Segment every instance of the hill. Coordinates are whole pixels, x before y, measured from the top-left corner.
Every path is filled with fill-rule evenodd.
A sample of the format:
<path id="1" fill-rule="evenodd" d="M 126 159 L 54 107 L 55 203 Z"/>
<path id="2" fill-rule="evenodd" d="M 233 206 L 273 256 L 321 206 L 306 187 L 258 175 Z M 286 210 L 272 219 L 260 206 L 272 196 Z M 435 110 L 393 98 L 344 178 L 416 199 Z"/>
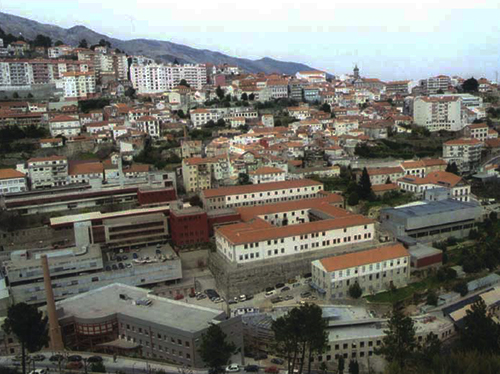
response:
<path id="1" fill-rule="evenodd" d="M 176 59 L 181 63 L 207 63 L 218 64 L 225 63 L 238 66 L 251 73 L 263 72 L 268 73 L 282 73 L 291 75 L 302 70 L 314 70 L 305 64 L 281 61 L 266 57 L 258 60 L 253 60 L 233 57 L 217 52 L 205 49 L 198 49 L 187 46 L 166 41 L 143 39 L 121 40 L 98 33 L 84 26 L 78 25 L 67 29 L 49 24 L 43 24 L 29 19 L 0 12 L 0 27 L 8 34 L 17 35 L 21 34 L 26 38 L 32 40 L 39 34 L 49 36 L 53 42 L 60 40 L 69 45 L 76 46 L 80 40 L 85 39 L 91 44 L 97 44 L 99 40 L 104 39 L 110 42 L 112 46 L 132 55 L 142 55 L 167 62 L 172 62 Z"/>

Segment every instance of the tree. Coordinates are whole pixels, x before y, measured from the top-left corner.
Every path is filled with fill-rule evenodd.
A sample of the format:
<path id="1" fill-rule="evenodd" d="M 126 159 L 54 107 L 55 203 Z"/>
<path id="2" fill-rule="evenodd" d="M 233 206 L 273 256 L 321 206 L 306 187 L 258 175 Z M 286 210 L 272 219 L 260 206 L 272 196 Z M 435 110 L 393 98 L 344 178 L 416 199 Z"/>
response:
<path id="1" fill-rule="evenodd" d="M 351 298 L 357 299 L 362 296 L 362 290 L 358 282 L 356 282 L 350 286 L 348 291 Z"/>
<path id="2" fill-rule="evenodd" d="M 372 190 L 372 186 L 368 172 L 366 168 L 367 167 L 363 168 L 362 174 L 358 185 L 358 193 L 361 199 L 366 199 L 364 200 L 370 199 L 373 193 Z"/>
<path id="3" fill-rule="evenodd" d="M 111 48 L 111 43 L 108 41 L 104 39 L 100 39 L 99 44 L 98 42 L 99 46 Z"/>
<path id="4" fill-rule="evenodd" d="M 355 191 L 349 195 L 347 202 L 349 206 L 355 206 L 359 204 L 359 194 Z"/>
<path id="5" fill-rule="evenodd" d="M 211 325 L 204 334 L 202 334 L 200 347 L 199 350 L 200 356 L 208 367 L 217 371 L 222 367 L 227 364 L 232 355 L 236 353 L 237 350 L 235 344 L 226 340 L 227 336 L 218 325 Z"/>
<path id="6" fill-rule="evenodd" d="M 186 79 L 182 79 L 179 84 L 181 86 L 188 87 L 189 89 L 190 85 L 187 83 Z"/>
<path id="7" fill-rule="evenodd" d="M 387 335 L 382 339 L 382 346 L 375 350 L 376 354 L 381 354 L 390 363 L 395 363 L 399 368 L 401 373 L 403 372 L 406 364 L 412 356 L 416 347 L 415 330 L 413 320 L 409 317 L 404 315 L 402 309 L 395 305 L 393 308 L 392 316 L 388 323 L 388 329 L 383 332 Z"/>
<path id="8" fill-rule="evenodd" d="M 54 46 L 58 47 L 59 46 L 64 45 L 64 44 L 61 40 L 57 40 L 54 44 Z"/>
<path id="9" fill-rule="evenodd" d="M 315 304 L 306 304 L 297 308 L 293 308 L 288 314 L 273 321 L 271 328 L 275 336 L 275 349 L 277 353 L 287 361 L 288 372 L 294 372 L 298 371 L 298 374 L 302 374 L 306 361 L 308 365 L 308 372 L 310 372 L 313 356 L 323 352 L 326 346 L 327 338 L 326 330 L 327 326 L 326 320 L 322 318 L 322 309 Z M 298 370 L 295 369 L 298 365 Z"/>
<path id="10" fill-rule="evenodd" d="M 385 184 L 391 184 L 392 182 L 389 176 L 386 180 Z"/>
<path id="11" fill-rule="evenodd" d="M 216 123 L 216 126 L 219 127 L 225 127 L 226 125 L 226 123 L 224 119 L 223 118 L 219 118 Z"/>
<path id="12" fill-rule="evenodd" d="M 176 65 L 180 65 L 178 60 L 176 59 L 178 58 L 175 58 L 173 64 Z"/>
<path id="13" fill-rule="evenodd" d="M 179 109 L 176 114 L 177 114 L 177 116 L 181 119 L 185 119 L 186 117 L 186 116 L 183 110 L 181 109 Z"/>
<path id="14" fill-rule="evenodd" d="M 12 96 L 14 99 L 19 99 L 20 96 L 19 95 L 17 92 L 14 92 Z"/>
<path id="15" fill-rule="evenodd" d="M 359 374 L 359 363 L 355 360 L 350 360 L 349 365 L 349 374 Z"/>
<path id="16" fill-rule="evenodd" d="M 248 100 L 248 96 L 247 93 L 243 93 L 241 96 L 241 100 L 243 101 L 247 101 Z"/>
<path id="17" fill-rule="evenodd" d="M 87 43 L 86 39 L 82 39 L 79 43 L 78 48 L 88 48 L 88 41 Z"/>
<path id="18" fill-rule="evenodd" d="M 438 302 L 438 298 L 437 294 L 433 291 L 430 291 L 427 296 L 427 300 L 426 301 L 428 305 L 436 306 Z"/>
<path id="19" fill-rule="evenodd" d="M 327 103 L 325 103 L 321 105 L 320 110 L 327 113 L 331 113 L 331 106 Z"/>
<path id="20" fill-rule="evenodd" d="M 224 90 L 219 86 L 221 85 L 217 86 L 216 90 L 215 92 L 219 99 L 219 100 L 223 100 L 225 96 Z"/>
<path id="21" fill-rule="evenodd" d="M 193 195 L 189 200 L 190 205 L 193 206 L 197 206 L 201 208 L 203 208 L 203 204 L 202 201 L 198 195 Z"/>
<path id="22" fill-rule="evenodd" d="M 427 364 L 431 364 L 434 358 L 440 354 L 442 344 L 437 335 L 431 332 L 427 336 L 420 349 L 420 360 Z"/>
<path id="23" fill-rule="evenodd" d="M 462 350 L 469 351 L 475 350 L 481 353 L 498 354 L 500 351 L 500 327 L 492 318 L 491 313 L 487 311 L 486 305 L 483 299 L 479 298 L 471 307 L 471 309 L 466 311 L 466 315 L 463 320 L 463 327 L 460 332 L 460 339 Z"/>
<path id="24" fill-rule="evenodd" d="M 52 46 L 52 41 L 50 37 L 42 35 L 43 34 L 38 34 L 35 39 L 33 43 L 34 46 L 37 47 L 41 47 L 48 48 Z"/>
<path id="25" fill-rule="evenodd" d="M 255 95 L 256 94 L 252 93 L 248 96 L 249 101 L 254 101 L 255 99 Z"/>
<path id="26" fill-rule="evenodd" d="M 247 185 L 252 184 L 248 175 L 249 174 L 243 173 L 239 173 L 238 176 L 238 184 L 241 185 Z"/>
<path id="27" fill-rule="evenodd" d="M 101 362 L 95 362 L 90 364 L 90 371 L 94 373 L 106 373 L 106 369 L 104 364 Z"/>
<path id="28" fill-rule="evenodd" d="M 21 344 L 22 358 L 22 366 L 23 374 L 26 374 L 26 350 L 31 353 L 38 351 L 42 348 L 47 345 L 49 341 L 47 325 L 47 317 L 44 318 L 42 313 L 35 306 L 24 303 L 20 303 L 12 305 L 8 308 L 7 315 L 3 327 L 6 334 L 14 334 L 20 343 Z"/>
<path id="29" fill-rule="evenodd" d="M 458 175 L 458 173 L 459 173 L 457 164 L 455 162 L 451 162 L 450 164 L 449 162 L 445 170 L 445 171 L 451 173 Z"/>
<path id="30" fill-rule="evenodd" d="M 32 93 L 28 93 L 27 98 L 33 98 L 34 97 Z"/>
<path id="31" fill-rule="evenodd" d="M 124 95 L 132 99 L 136 97 L 136 89 L 131 86 L 125 90 Z"/>
<path id="32" fill-rule="evenodd" d="M 343 374 L 345 367 L 345 361 L 343 356 L 341 355 L 338 360 L 338 370 L 337 368 L 338 374 Z"/>
<path id="33" fill-rule="evenodd" d="M 471 77 L 463 82 L 462 87 L 463 91 L 466 93 L 473 93 L 478 91 L 479 85 L 478 81 L 475 78 Z"/>

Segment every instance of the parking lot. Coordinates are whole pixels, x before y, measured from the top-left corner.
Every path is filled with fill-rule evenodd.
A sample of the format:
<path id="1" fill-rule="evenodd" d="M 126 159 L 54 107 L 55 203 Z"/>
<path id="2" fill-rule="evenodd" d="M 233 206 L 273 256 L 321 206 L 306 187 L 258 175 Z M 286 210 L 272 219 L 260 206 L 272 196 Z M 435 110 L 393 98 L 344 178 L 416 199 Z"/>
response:
<path id="1" fill-rule="evenodd" d="M 172 248 L 167 244 L 163 244 L 161 245 L 144 247 L 126 252 L 118 253 L 108 252 L 107 255 L 108 259 L 104 261 L 104 267 L 105 271 L 115 271 L 127 269 L 145 264 L 178 258 Z"/>

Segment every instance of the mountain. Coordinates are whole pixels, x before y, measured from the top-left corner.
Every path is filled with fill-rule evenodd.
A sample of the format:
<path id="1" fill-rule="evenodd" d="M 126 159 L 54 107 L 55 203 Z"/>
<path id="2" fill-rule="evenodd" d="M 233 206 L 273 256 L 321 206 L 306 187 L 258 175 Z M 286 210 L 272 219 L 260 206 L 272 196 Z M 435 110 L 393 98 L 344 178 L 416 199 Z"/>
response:
<path id="1" fill-rule="evenodd" d="M 21 34 L 26 38 L 32 40 L 39 34 L 49 36 L 53 42 L 60 40 L 66 44 L 76 46 L 81 39 L 86 39 L 89 44 L 97 44 L 99 40 L 104 39 L 110 42 L 112 46 L 132 55 L 143 55 L 167 62 L 172 62 L 176 59 L 181 63 L 207 63 L 218 64 L 225 63 L 238 66 L 251 73 L 263 72 L 268 73 L 282 73 L 291 75 L 299 71 L 314 69 L 304 64 L 280 61 L 267 57 L 257 60 L 232 57 L 221 53 L 205 49 L 198 49 L 187 46 L 166 41 L 143 39 L 121 40 L 98 33 L 84 26 L 78 25 L 67 29 L 52 25 L 40 23 L 29 19 L 0 12 L 0 27 L 7 34 L 11 33 L 16 36 Z"/>

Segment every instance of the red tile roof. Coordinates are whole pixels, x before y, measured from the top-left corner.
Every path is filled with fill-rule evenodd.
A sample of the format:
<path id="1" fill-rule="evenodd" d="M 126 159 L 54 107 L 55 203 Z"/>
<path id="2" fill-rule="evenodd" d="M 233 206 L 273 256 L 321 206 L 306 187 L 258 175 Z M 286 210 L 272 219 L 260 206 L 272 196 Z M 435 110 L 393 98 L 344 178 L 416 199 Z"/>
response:
<path id="1" fill-rule="evenodd" d="M 248 185 L 224 187 L 216 189 L 210 189 L 201 191 L 205 198 L 209 198 L 230 195 L 261 192 L 266 191 L 271 191 L 285 189 L 298 188 L 316 186 L 323 186 L 323 183 L 307 179 L 300 180 L 295 180 L 276 182 L 266 183 L 262 184 Z"/>
<path id="2" fill-rule="evenodd" d="M 25 174 L 14 169 L 0 169 L 0 180 L 16 178 L 24 178 L 25 176 Z"/>
<path id="3" fill-rule="evenodd" d="M 402 244 L 396 244 L 357 252 L 321 259 L 320 261 L 327 272 L 331 272 L 374 263 L 380 262 L 403 257 L 408 257 L 409 253 Z"/>

